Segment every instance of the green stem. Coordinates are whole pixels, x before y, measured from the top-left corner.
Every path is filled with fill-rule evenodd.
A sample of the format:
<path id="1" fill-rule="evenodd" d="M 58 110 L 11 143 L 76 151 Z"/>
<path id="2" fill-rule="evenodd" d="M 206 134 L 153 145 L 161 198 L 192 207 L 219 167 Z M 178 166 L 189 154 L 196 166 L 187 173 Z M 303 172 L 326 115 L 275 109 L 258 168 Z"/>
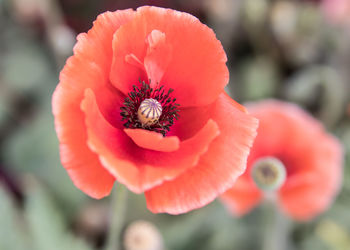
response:
<path id="1" fill-rule="evenodd" d="M 127 188 L 123 185 L 119 185 L 114 191 L 112 194 L 111 215 L 110 225 L 110 229 L 107 236 L 107 243 L 105 249 L 106 250 L 119 250 L 120 248 L 120 241 L 122 228 L 124 224 L 125 214 L 126 209 L 127 205 Z"/>
<path id="2" fill-rule="evenodd" d="M 289 224 L 289 222 L 286 217 L 282 214 L 273 202 L 265 202 L 263 210 L 264 208 L 263 214 L 264 218 L 264 228 L 263 226 L 264 231 L 262 249 L 265 250 L 279 250 L 283 249 L 284 250 L 288 249 Z"/>

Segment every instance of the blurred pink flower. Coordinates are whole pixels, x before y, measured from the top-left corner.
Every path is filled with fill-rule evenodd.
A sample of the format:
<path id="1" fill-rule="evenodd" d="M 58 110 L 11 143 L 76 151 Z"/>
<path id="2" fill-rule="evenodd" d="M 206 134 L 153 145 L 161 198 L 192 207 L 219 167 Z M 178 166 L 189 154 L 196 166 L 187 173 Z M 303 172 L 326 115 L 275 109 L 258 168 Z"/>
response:
<path id="1" fill-rule="evenodd" d="M 309 220 L 323 212 L 331 205 L 341 185 L 342 179 L 342 164 L 343 158 L 342 147 L 336 138 L 326 132 L 321 123 L 313 118 L 307 113 L 294 104 L 273 100 L 266 100 L 248 105 L 248 111 L 259 119 L 258 135 L 248 158 L 247 170 L 237 181 L 234 186 L 222 195 L 221 199 L 232 213 L 238 216 L 248 213 L 264 199 L 268 193 L 255 183 L 252 177 L 252 167 L 260 160 L 272 157 L 282 162 L 285 167 L 286 173 L 284 182 L 273 194 L 280 209 L 293 218 L 299 220 Z"/>
<path id="2" fill-rule="evenodd" d="M 322 4 L 322 8 L 327 18 L 334 23 L 339 24 L 343 24 L 349 22 L 350 22 L 350 1 L 348 0 L 323 0 Z"/>

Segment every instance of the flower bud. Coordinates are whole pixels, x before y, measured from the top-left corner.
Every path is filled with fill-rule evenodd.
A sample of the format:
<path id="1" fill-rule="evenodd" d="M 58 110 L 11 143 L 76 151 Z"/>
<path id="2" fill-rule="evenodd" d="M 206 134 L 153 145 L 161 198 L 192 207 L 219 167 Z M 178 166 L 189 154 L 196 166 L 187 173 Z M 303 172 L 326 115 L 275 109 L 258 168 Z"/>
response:
<path id="1" fill-rule="evenodd" d="M 285 181 L 286 177 L 286 170 L 284 164 L 279 160 L 275 158 L 271 157 L 266 157 L 258 160 L 254 163 L 251 173 L 253 179 L 255 183 L 261 190 L 266 191 L 271 191 L 278 190 L 282 186 Z"/>
<path id="2" fill-rule="evenodd" d="M 125 250 L 163 250 L 163 242 L 162 237 L 158 230 L 152 223 L 145 221 L 140 220 L 132 223 L 128 226 L 125 232 L 124 237 L 124 244 Z"/>

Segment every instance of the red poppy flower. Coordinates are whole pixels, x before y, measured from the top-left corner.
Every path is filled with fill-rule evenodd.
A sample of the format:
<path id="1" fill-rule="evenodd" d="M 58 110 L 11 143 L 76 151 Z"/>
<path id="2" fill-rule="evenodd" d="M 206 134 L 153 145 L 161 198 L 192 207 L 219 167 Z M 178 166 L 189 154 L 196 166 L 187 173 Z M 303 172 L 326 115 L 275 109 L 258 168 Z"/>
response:
<path id="1" fill-rule="evenodd" d="M 248 110 L 259 119 L 258 135 L 248 158 L 248 164 L 246 172 L 238 179 L 233 188 L 224 193 L 221 197 L 223 201 L 234 214 L 242 215 L 248 212 L 262 200 L 264 193 L 256 185 L 251 176 L 252 166 L 262 159 L 272 156 L 284 164 L 286 172 L 286 179 L 282 186 L 276 191 L 277 203 L 284 212 L 297 219 L 302 220 L 310 219 L 326 209 L 331 203 L 341 184 L 342 162 L 342 150 L 339 142 L 325 131 L 321 124 L 295 105 L 278 101 L 270 100 L 248 105 Z"/>
<path id="2" fill-rule="evenodd" d="M 138 193 L 145 192 L 148 208 L 154 212 L 183 213 L 207 204 L 231 186 L 239 175 L 244 172 L 249 151 L 256 134 L 257 120 L 246 113 L 245 109 L 227 96 L 223 91 L 229 77 L 226 65 L 226 57 L 221 44 L 216 38 L 212 30 L 191 15 L 173 10 L 147 6 L 136 9 L 102 13 L 97 19 L 89 33 L 79 34 L 73 57 L 69 58 L 60 75 L 60 82 L 53 96 L 53 109 L 56 129 L 60 143 L 61 161 L 76 186 L 89 195 L 95 198 L 100 198 L 109 194 L 115 180 L 125 185 L 132 191 Z"/>

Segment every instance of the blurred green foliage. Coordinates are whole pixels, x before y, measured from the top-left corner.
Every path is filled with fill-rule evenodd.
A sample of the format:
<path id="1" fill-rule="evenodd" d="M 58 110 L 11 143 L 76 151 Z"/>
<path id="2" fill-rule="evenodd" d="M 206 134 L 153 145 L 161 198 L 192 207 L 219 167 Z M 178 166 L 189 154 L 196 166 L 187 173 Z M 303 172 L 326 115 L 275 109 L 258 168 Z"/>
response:
<path id="1" fill-rule="evenodd" d="M 93 250 L 86 243 L 67 232 L 67 223 L 44 189 L 36 184 L 34 180 L 27 180 L 31 178 L 28 176 L 26 180 L 33 183 L 28 183 L 25 198 L 24 209 L 17 208 L 5 188 L 1 187 L 0 192 L 1 205 L 0 208 L 2 225 L 0 235 L 0 245 L 1 249 L 9 249 L 20 250 L 24 249 L 29 250 L 65 249 L 70 250 Z"/>
<path id="2" fill-rule="evenodd" d="M 160 3 L 188 11 L 199 17 L 211 27 L 215 27 L 220 40 L 225 41 L 224 46 L 228 54 L 231 79 L 228 89 L 233 97 L 242 102 L 271 98 L 277 98 L 295 102 L 309 111 L 343 142 L 345 150 L 344 178 L 342 190 L 330 210 L 312 222 L 306 223 L 291 222 L 289 235 L 290 249 L 321 250 L 350 249 L 350 115 L 347 107 L 350 103 L 350 74 L 348 70 L 350 63 L 350 24 L 336 26 L 325 19 L 317 3 L 309 1 L 236 0 L 234 5 L 227 0 L 218 1 L 225 7 L 215 9 L 210 1 L 178 1 Z M 86 250 L 103 245 L 107 223 L 103 214 L 107 209 L 109 198 L 96 202 L 76 189 L 61 165 L 51 109 L 51 95 L 57 83 L 61 59 L 67 57 L 56 53 L 50 42 L 43 17 L 34 11 L 32 16 L 14 4 L 19 1 L 0 0 L 0 181 L 0 250 L 32 250 L 78 249 Z M 229 250 L 261 249 L 261 240 L 265 227 L 262 208 L 258 208 L 249 215 L 242 218 L 232 218 L 220 202 L 215 202 L 204 208 L 180 216 L 154 215 L 147 210 L 143 196 L 130 194 L 127 223 L 137 219 L 146 219 L 153 222 L 161 231 L 168 250 Z M 101 1 L 84 5 L 84 1 L 62 1 L 54 1 L 63 10 L 59 12 L 64 23 L 73 23 L 72 16 L 85 16 L 90 13 L 89 21 L 108 6 L 126 6 L 125 1 Z M 103 208 L 97 215 L 91 212 L 97 203 Z M 82 23 L 83 27 L 89 27 L 91 23 Z M 229 15 L 238 15 L 234 19 Z M 97 222 L 91 223 L 89 218 Z"/>

